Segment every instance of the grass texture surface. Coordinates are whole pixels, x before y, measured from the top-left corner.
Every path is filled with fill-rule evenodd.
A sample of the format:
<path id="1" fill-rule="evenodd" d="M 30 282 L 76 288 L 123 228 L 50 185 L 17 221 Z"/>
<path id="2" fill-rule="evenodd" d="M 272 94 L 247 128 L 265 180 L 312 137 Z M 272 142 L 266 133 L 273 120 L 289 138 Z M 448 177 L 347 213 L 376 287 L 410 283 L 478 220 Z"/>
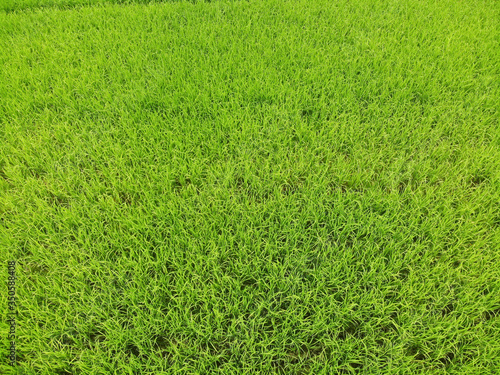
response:
<path id="1" fill-rule="evenodd" d="M 0 250 L 3 280 L 7 279 L 7 260 L 17 260 L 17 373 L 8 364 L 7 288 L 2 280 L 0 373 L 47 374 L 494 374 L 500 373 L 500 206 L 499 53 L 500 7 L 497 1 L 358 0 L 163 2 L 8 0 L 0 6 Z"/>

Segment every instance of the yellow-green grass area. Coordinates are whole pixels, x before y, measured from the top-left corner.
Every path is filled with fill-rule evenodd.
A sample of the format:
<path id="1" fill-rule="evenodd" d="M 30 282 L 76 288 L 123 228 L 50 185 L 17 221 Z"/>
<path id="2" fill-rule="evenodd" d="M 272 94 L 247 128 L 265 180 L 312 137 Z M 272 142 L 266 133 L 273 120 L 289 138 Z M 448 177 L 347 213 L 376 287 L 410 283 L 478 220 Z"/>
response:
<path id="1" fill-rule="evenodd" d="M 500 374 L 500 129 L 499 125 L 500 9 L 499 1 L 361 0 L 287 0 L 134 2 L 87 0 L 7 0 L 0 4 L 0 241 L 1 276 L 0 374 Z M 16 369 L 9 366 L 8 260 L 16 261 Z"/>

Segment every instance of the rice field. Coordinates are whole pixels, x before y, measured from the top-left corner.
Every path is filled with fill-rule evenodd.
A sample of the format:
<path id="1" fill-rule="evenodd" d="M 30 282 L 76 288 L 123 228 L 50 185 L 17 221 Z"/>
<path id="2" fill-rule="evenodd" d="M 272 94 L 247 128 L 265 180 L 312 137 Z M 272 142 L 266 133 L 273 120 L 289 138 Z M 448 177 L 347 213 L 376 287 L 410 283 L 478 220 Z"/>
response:
<path id="1" fill-rule="evenodd" d="M 0 255 L 1 265 L 0 374 L 500 374 L 500 2 L 492 0 L 337 0 L 131 1 L 81 0 L 0 0 Z M 16 367 L 9 362 L 8 261 L 16 261 Z"/>

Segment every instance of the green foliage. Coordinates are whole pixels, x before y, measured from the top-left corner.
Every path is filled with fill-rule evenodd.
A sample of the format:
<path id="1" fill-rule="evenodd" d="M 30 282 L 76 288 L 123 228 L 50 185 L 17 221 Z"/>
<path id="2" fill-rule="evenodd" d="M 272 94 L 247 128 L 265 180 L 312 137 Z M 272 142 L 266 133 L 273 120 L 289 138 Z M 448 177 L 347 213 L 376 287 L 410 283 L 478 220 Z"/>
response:
<path id="1" fill-rule="evenodd" d="M 17 343 L 20 372 L 34 374 L 496 374 L 500 368 L 500 245 L 499 8 L 497 1 L 342 0 L 275 1 L 271 0 L 195 2 L 177 1 L 21 0 L 2 3 L 0 21 L 0 258 L 7 274 L 6 260 L 17 259 Z M 7 342 L 0 342 L 0 372 L 7 372 Z M 6 321 L 6 293 L 2 292 L 2 322 Z M 0 333 L 4 341 L 9 327 L 1 323 Z"/>

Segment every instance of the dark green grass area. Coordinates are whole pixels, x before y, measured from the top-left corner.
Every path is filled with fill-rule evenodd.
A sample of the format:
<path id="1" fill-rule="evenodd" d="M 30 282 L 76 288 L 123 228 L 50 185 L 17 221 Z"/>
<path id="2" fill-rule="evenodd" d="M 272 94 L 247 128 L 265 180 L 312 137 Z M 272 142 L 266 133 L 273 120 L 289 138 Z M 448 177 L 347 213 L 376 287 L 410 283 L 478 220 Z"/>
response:
<path id="1" fill-rule="evenodd" d="M 0 254 L 3 281 L 7 276 L 7 260 L 17 260 L 17 343 L 20 374 L 498 374 L 500 369 L 500 256 L 499 3 L 495 1 L 220 1 L 214 2 L 107 5 L 0 12 Z M 0 373 L 8 373 L 7 292 L 2 285 Z"/>
<path id="2" fill-rule="evenodd" d="M 208 3 L 221 0 L 2 0 L 0 3 L 0 11 L 20 13 L 27 11 L 36 11 L 53 9 L 65 10 L 89 6 L 120 5 L 124 6 L 141 4 L 144 5 L 151 5 L 167 3 L 179 3 L 183 2 L 196 4 L 199 3 Z M 233 1 L 246 1 L 244 0 L 222 0 L 226 3 Z"/>

